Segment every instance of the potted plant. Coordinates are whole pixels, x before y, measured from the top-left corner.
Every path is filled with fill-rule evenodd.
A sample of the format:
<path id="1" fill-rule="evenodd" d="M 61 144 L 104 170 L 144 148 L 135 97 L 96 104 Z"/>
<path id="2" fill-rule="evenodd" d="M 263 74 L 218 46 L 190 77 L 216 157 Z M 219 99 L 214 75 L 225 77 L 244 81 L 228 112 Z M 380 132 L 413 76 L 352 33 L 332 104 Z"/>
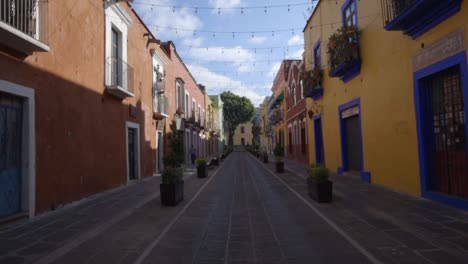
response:
<path id="1" fill-rule="evenodd" d="M 309 196 L 315 200 L 320 203 L 328 203 L 332 201 L 332 187 L 333 183 L 329 179 L 329 170 L 323 166 L 319 166 L 311 165 L 308 170 L 309 177 L 307 179 L 307 183 Z"/>
<path id="2" fill-rule="evenodd" d="M 268 163 L 268 153 L 265 151 L 264 150 L 262 157 L 263 157 L 263 161 L 264 163 Z"/>
<path id="3" fill-rule="evenodd" d="M 281 145 L 277 144 L 274 150 L 274 154 L 276 161 L 276 172 L 281 173 L 285 172 L 284 171 L 284 163 L 282 159 L 283 159 L 284 155 L 284 149 Z"/>
<path id="4" fill-rule="evenodd" d="M 207 176 L 207 172 L 206 168 L 207 162 L 205 159 L 198 159 L 196 160 L 197 168 L 197 177 L 200 178 L 206 178 Z"/>
<path id="5" fill-rule="evenodd" d="M 172 132 L 168 135 L 171 148 L 171 152 L 163 158 L 164 170 L 162 174 L 162 182 L 160 186 L 161 204 L 168 206 L 174 206 L 184 199 L 184 186 L 183 175 L 184 171 L 181 165 L 184 161 L 184 153 L 183 136 L 184 136 L 182 131 L 177 130 L 175 121 L 172 121 L 171 128 Z"/>

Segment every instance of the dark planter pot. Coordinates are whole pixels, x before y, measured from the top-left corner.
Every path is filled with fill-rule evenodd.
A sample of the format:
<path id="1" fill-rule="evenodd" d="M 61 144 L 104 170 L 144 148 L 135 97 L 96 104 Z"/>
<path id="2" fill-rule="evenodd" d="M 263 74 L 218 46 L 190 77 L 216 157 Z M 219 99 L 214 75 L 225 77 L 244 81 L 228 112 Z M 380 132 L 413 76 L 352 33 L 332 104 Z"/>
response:
<path id="1" fill-rule="evenodd" d="M 175 206 L 184 199 L 184 181 L 179 181 L 179 182 L 168 184 L 160 184 L 161 204 L 167 206 Z"/>
<path id="2" fill-rule="evenodd" d="M 218 166 L 219 166 L 219 159 L 218 158 L 214 158 L 212 161 L 213 165 Z"/>
<path id="3" fill-rule="evenodd" d="M 206 178 L 207 176 L 206 166 L 197 166 L 197 177 L 200 178 Z"/>
<path id="4" fill-rule="evenodd" d="M 314 179 L 310 177 L 307 180 L 308 190 L 309 196 L 315 200 L 320 203 L 328 203 L 332 201 L 332 187 L 333 183 L 331 181 L 319 182 L 318 182 Z"/>
<path id="5" fill-rule="evenodd" d="M 263 156 L 263 161 L 264 163 L 268 163 L 268 156 Z"/>
<path id="6" fill-rule="evenodd" d="M 277 161 L 276 164 L 276 172 L 281 173 L 285 172 L 284 171 L 284 162 L 282 161 Z"/>

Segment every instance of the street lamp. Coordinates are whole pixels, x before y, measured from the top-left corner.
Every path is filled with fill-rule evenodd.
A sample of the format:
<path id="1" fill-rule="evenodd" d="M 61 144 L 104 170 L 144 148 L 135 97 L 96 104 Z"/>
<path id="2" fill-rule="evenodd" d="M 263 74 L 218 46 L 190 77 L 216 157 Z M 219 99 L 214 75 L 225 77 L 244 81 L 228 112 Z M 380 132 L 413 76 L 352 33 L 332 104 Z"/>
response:
<path id="1" fill-rule="evenodd" d="M 184 120 L 180 115 L 176 114 L 174 115 L 175 119 L 176 125 L 177 130 L 183 130 L 183 129 L 185 126 L 185 122 Z"/>

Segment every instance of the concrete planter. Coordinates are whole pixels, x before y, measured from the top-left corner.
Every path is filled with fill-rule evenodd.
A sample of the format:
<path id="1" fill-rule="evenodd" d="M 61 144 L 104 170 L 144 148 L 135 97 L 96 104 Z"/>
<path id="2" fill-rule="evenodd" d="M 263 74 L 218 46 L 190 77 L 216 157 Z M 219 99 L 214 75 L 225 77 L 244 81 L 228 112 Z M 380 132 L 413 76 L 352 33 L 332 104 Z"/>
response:
<path id="1" fill-rule="evenodd" d="M 314 179 L 312 177 L 308 177 L 307 180 L 308 192 L 310 197 L 320 203 L 328 203 L 332 201 L 332 187 L 333 183 L 332 182 L 328 180 L 324 182 L 318 182 Z"/>
<path id="2" fill-rule="evenodd" d="M 197 177 L 200 178 L 206 178 L 207 176 L 207 172 L 206 165 L 199 165 L 201 166 L 197 166 Z"/>
<path id="3" fill-rule="evenodd" d="M 284 171 L 284 162 L 282 161 L 276 161 L 276 172 L 281 173 L 285 172 Z"/>
<path id="4" fill-rule="evenodd" d="M 182 180 L 180 181 L 175 183 L 167 184 L 160 184 L 161 204 L 167 206 L 175 206 L 184 199 L 184 181 Z"/>

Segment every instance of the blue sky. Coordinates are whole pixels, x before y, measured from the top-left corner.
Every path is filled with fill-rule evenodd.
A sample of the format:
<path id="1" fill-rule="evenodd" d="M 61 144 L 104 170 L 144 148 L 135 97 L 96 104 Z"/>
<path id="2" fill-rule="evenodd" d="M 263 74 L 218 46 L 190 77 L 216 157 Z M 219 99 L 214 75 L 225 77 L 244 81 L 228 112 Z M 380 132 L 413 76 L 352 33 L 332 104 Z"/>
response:
<path id="1" fill-rule="evenodd" d="M 311 0 L 258 0 L 254 1 L 240 0 L 197 0 L 193 1 L 171 0 L 135 0 L 132 5 L 159 40 L 166 41 L 171 40 L 176 44 L 178 52 L 197 81 L 206 86 L 209 94 L 217 94 L 228 90 L 240 95 L 248 97 L 256 105 L 260 104 L 265 96 L 270 95 L 274 77 L 282 60 L 301 58 L 304 44 L 302 30 L 306 22 L 306 18 L 311 4 L 293 6 L 297 3 L 311 3 Z M 265 8 L 248 9 L 253 6 L 267 6 L 265 13 Z M 291 4 L 288 12 L 288 7 L 270 7 L 276 5 L 287 5 Z M 226 8 L 244 8 L 246 9 L 226 9 Z M 268 31 L 263 34 L 257 31 Z M 231 32 L 249 32 L 247 33 L 233 33 Z M 210 10 L 202 7 L 215 8 Z M 279 30 L 288 30 L 283 32 Z"/>

